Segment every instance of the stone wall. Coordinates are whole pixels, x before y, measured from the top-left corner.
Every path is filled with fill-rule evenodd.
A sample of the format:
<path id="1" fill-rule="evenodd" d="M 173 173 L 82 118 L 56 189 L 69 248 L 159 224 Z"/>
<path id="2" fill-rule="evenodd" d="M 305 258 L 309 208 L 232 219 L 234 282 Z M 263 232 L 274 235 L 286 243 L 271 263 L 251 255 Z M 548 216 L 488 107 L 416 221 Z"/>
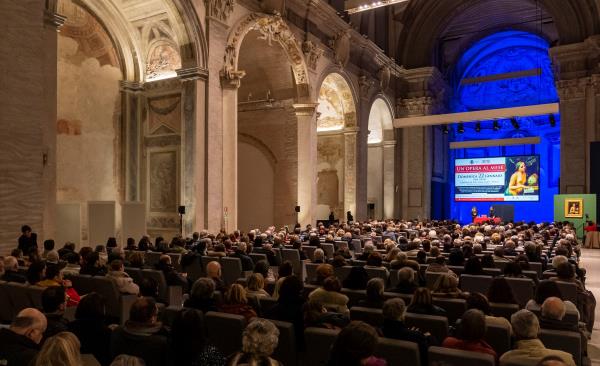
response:
<path id="1" fill-rule="evenodd" d="M 44 14 L 45 7 L 43 1 L 12 1 L 0 1 L 0 12 L 3 16 L 3 20 L 0 24 L 0 46 L 4 51 L 0 57 L 2 68 L 0 75 L 0 146 L 0 253 L 5 254 L 16 245 L 21 225 L 29 224 L 38 235 L 39 241 L 54 234 L 53 215 L 55 207 L 55 137 L 54 131 L 56 118 L 56 28 L 53 21 L 52 13 L 47 13 L 45 23 Z"/>

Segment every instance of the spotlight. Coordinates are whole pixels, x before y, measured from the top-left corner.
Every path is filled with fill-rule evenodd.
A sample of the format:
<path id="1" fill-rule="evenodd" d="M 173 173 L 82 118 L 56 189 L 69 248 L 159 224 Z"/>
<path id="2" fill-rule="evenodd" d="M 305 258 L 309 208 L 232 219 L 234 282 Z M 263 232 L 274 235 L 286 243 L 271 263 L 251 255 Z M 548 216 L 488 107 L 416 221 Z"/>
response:
<path id="1" fill-rule="evenodd" d="M 518 122 L 516 118 L 514 117 L 513 117 L 509 120 L 511 120 L 511 123 L 514 128 L 518 130 L 520 127 Z"/>
<path id="2" fill-rule="evenodd" d="M 500 126 L 498 121 L 496 120 L 494 120 L 493 123 L 493 130 L 496 131 L 500 130 Z"/>
<path id="3" fill-rule="evenodd" d="M 443 125 L 442 132 L 447 135 L 448 133 L 449 135 L 449 130 L 447 125 Z"/>
<path id="4" fill-rule="evenodd" d="M 555 127 L 556 125 L 556 120 L 554 114 L 550 114 L 549 117 L 549 119 L 551 127 Z"/>
<path id="5" fill-rule="evenodd" d="M 464 125 L 463 123 L 459 123 L 458 126 L 458 130 L 457 130 L 460 134 L 464 133 Z"/>
<path id="6" fill-rule="evenodd" d="M 478 122 L 476 124 L 475 130 L 477 133 L 481 132 L 481 124 L 482 123 Z"/>

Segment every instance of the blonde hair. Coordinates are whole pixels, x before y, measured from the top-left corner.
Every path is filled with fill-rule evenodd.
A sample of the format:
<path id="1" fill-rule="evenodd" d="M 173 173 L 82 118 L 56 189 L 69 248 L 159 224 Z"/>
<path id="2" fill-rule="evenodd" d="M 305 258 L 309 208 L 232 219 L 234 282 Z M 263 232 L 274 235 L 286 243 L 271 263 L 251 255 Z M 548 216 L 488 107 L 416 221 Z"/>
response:
<path id="1" fill-rule="evenodd" d="M 77 337 L 73 333 L 67 332 L 61 332 L 56 335 L 47 339 L 44 344 L 37 357 L 35 362 L 35 366 L 52 366 L 56 365 L 67 366 L 78 366 L 82 364 L 80 350 L 80 343 Z"/>
<path id="2" fill-rule="evenodd" d="M 248 289 L 254 291 L 258 291 L 262 289 L 264 289 L 264 277 L 259 273 L 254 273 L 248 278 L 247 287 Z"/>
<path id="3" fill-rule="evenodd" d="M 245 289 L 239 284 L 233 284 L 230 288 L 225 294 L 225 303 L 230 304 L 247 304 L 248 302 Z"/>

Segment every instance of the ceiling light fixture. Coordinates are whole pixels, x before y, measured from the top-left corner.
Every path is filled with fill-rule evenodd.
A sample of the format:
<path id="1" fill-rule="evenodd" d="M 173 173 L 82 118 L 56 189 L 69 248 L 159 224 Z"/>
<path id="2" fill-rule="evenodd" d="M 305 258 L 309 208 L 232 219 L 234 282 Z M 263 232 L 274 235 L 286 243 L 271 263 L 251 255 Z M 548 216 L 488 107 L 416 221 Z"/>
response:
<path id="1" fill-rule="evenodd" d="M 348 14 L 352 14 L 365 11 L 383 7 L 397 4 L 402 3 L 409 1 L 410 0 L 388 0 L 376 1 L 369 3 L 364 3 L 364 0 L 349 0 L 345 2 L 345 7 Z"/>
<path id="2" fill-rule="evenodd" d="M 493 123 L 493 130 L 496 131 L 500 130 L 500 126 L 498 121 L 496 120 L 494 120 Z"/>
<path id="3" fill-rule="evenodd" d="M 516 118 L 512 116 L 510 120 L 513 127 L 518 130 L 520 127 L 520 126 Z"/>

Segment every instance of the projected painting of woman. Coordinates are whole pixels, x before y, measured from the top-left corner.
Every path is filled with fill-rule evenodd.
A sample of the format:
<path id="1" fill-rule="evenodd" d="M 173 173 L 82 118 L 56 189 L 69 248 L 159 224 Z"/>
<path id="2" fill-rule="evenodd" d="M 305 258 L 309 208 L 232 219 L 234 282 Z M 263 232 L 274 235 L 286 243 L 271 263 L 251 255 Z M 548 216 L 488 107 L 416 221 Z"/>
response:
<path id="1" fill-rule="evenodd" d="M 526 165 L 523 161 L 516 162 L 516 171 L 512 175 L 510 179 L 509 184 L 508 190 L 510 194 L 514 196 L 518 195 L 522 195 L 525 188 L 527 188 L 526 182 L 527 183 Z"/>

